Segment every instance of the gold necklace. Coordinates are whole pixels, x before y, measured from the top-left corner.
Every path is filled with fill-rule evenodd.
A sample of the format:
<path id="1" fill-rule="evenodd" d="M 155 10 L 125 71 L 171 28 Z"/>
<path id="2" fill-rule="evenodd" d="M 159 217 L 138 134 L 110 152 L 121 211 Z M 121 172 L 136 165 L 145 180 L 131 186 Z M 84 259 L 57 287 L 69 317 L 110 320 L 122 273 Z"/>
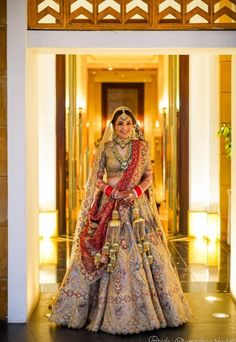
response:
<path id="1" fill-rule="evenodd" d="M 125 170 L 128 166 L 130 162 L 132 153 L 132 144 L 130 140 L 130 144 L 128 146 L 126 154 L 124 157 L 120 154 L 117 148 L 117 146 L 116 142 L 113 142 L 112 146 L 112 150 L 115 157 L 119 162 L 121 164 L 120 168 L 122 169 L 120 170 Z"/>
<path id="2" fill-rule="evenodd" d="M 113 136 L 113 141 L 117 144 L 123 149 L 127 145 L 130 143 L 131 139 L 131 137 L 129 137 L 125 139 L 120 138 L 114 131 Z"/>

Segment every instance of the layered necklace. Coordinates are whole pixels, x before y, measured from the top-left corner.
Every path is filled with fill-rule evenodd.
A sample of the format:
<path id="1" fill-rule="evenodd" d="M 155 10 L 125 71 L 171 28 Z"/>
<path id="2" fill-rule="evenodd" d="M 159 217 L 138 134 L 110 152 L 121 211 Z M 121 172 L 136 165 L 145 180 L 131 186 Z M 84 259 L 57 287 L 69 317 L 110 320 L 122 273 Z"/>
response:
<path id="1" fill-rule="evenodd" d="M 113 139 L 114 143 L 112 145 L 112 150 L 115 157 L 118 161 L 119 161 L 121 170 L 125 170 L 128 166 L 130 162 L 132 154 L 132 142 L 131 138 L 123 139 L 122 139 L 115 134 L 113 135 Z M 128 145 L 126 153 L 124 156 L 121 155 L 117 147 L 118 146 L 120 146 L 122 149 L 126 147 Z"/>

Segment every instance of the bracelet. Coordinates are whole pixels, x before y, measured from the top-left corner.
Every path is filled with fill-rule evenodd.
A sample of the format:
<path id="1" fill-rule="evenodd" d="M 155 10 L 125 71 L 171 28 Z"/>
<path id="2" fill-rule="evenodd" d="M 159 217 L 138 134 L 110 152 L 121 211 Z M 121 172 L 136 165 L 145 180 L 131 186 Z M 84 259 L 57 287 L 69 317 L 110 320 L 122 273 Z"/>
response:
<path id="1" fill-rule="evenodd" d="M 133 191 L 135 195 L 137 198 L 142 196 L 143 195 L 143 191 L 141 187 L 139 186 L 135 186 L 133 189 Z"/>
<path id="2" fill-rule="evenodd" d="M 111 185 L 106 185 L 104 189 L 104 192 L 109 198 L 113 190 L 113 187 L 109 186 Z"/>

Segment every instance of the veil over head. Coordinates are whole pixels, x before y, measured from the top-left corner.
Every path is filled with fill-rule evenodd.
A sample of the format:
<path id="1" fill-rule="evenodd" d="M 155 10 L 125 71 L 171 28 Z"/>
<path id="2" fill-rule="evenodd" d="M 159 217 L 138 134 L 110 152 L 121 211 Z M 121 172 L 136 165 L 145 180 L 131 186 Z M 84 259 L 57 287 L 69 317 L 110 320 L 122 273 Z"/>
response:
<path id="1" fill-rule="evenodd" d="M 118 111 L 122 111 L 128 115 L 129 111 L 131 113 L 135 121 L 134 127 L 137 139 L 145 140 L 142 132 L 132 111 L 128 107 L 124 106 L 120 106 L 115 109 L 112 114 L 109 122 L 106 128 L 95 154 L 92 166 L 91 166 L 86 187 L 84 198 L 82 202 L 78 217 L 74 234 L 74 238 L 72 250 L 72 257 L 75 253 L 76 247 L 79 236 L 81 232 L 85 226 L 87 222 L 89 210 L 91 207 L 96 189 L 97 174 L 99 170 L 99 163 L 101 159 L 102 154 L 104 150 L 106 142 L 111 141 L 114 130 L 112 121 L 115 115 Z"/>

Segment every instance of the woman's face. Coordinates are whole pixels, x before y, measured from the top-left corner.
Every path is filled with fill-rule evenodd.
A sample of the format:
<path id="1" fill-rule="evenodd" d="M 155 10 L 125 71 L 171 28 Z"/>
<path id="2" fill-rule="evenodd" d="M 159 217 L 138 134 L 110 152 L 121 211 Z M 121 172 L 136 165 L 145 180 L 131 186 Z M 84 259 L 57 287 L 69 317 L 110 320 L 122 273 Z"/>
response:
<path id="1" fill-rule="evenodd" d="M 127 118 L 126 120 L 122 120 L 121 116 L 118 117 L 114 125 L 114 129 L 116 133 L 119 137 L 123 139 L 127 139 L 131 134 L 133 128 L 134 126 L 131 117 L 130 118 L 127 114 Z"/>

